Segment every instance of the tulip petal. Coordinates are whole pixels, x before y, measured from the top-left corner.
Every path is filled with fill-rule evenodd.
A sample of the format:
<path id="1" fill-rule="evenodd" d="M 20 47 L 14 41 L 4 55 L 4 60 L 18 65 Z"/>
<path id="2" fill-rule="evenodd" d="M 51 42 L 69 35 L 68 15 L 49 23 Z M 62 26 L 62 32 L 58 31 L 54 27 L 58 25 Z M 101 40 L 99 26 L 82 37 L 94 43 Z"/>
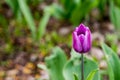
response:
<path id="1" fill-rule="evenodd" d="M 84 48 L 83 46 L 85 52 L 89 51 L 91 47 L 91 33 L 89 29 L 87 28 L 85 29 L 87 29 L 85 33 L 85 39 L 83 44 Z"/>
<path id="2" fill-rule="evenodd" d="M 80 24 L 78 28 L 77 34 L 80 35 L 81 34 L 85 34 L 86 28 L 84 24 Z"/>
<path id="3" fill-rule="evenodd" d="M 82 50 L 83 50 L 84 45 L 82 45 L 84 42 L 85 37 L 82 33 L 80 36 L 79 34 L 79 40 L 81 44 Z"/>
<path id="4" fill-rule="evenodd" d="M 80 41 L 79 42 L 79 37 L 77 36 L 77 32 L 75 32 L 77 31 L 73 32 L 73 49 L 74 47 L 75 51 L 80 52 L 82 51 L 82 47 Z"/>

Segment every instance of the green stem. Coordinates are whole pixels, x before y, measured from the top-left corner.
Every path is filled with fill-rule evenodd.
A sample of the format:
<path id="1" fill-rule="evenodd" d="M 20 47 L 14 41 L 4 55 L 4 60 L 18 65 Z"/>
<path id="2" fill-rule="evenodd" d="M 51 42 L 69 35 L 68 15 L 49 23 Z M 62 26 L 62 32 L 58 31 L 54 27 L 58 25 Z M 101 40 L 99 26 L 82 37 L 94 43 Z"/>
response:
<path id="1" fill-rule="evenodd" d="M 81 56 L 81 80 L 84 80 L 84 58 L 82 53 Z"/>

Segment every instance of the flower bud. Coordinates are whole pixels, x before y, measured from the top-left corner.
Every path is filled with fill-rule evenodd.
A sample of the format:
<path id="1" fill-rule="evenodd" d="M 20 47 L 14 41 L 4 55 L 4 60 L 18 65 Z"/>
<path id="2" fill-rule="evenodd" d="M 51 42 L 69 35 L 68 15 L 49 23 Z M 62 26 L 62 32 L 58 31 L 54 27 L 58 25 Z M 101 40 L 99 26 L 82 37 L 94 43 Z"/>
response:
<path id="1" fill-rule="evenodd" d="M 91 37 L 91 33 L 90 29 L 83 24 L 81 24 L 77 27 L 76 28 L 73 32 L 73 48 L 76 52 L 81 53 L 85 53 L 89 51 L 91 47 L 92 40 Z"/>

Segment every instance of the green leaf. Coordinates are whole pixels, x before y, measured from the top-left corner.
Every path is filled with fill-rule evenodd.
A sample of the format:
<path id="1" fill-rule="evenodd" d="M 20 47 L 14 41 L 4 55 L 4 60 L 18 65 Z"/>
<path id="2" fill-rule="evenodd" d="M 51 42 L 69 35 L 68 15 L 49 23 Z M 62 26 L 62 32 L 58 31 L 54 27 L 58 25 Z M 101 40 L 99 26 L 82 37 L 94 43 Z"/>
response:
<path id="1" fill-rule="evenodd" d="M 71 15 L 73 10 L 74 10 L 77 5 L 75 5 L 79 3 L 80 0 L 70 0 L 72 1 L 66 0 L 60 0 L 60 2 L 62 5 L 64 9 L 64 14 L 65 14 L 64 18 L 67 19 L 69 19 Z M 76 3 L 77 1 L 78 3 Z"/>
<path id="2" fill-rule="evenodd" d="M 30 29 L 31 30 L 33 39 L 37 38 L 36 37 L 36 29 L 32 15 L 28 6 L 26 2 L 26 0 L 18 0 L 19 6 L 20 6 L 20 10 L 21 10 L 28 24 L 28 26 Z"/>
<path id="3" fill-rule="evenodd" d="M 43 64 L 39 64 L 37 65 L 38 67 L 39 68 L 43 70 L 47 71 L 47 67 Z"/>
<path id="4" fill-rule="evenodd" d="M 87 79 L 85 80 L 93 80 L 95 74 L 98 70 L 99 69 L 94 69 L 96 70 L 91 71 L 87 77 Z"/>
<path id="5" fill-rule="evenodd" d="M 99 0 L 98 8 L 99 8 L 101 14 L 103 15 L 105 11 L 105 8 L 107 4 L 107 0 Z"/>
<path id="6" fill-rule="evenodd" d="M 79 80 L 76 74 L 74 72 L 73 76 L 74 74 L 74 80 Z"/>
<path id="7" fill-rule="evenodd" d="M 49 77 L 50 75 L 50 80 L 64 80 L 63 73 L 62 75 L 63 68 L 67 60 L 65 53 L 58 47 L 55 47 L 53 50 L 53 52 L 51 56 L 45 58 L 45 63 L 48 69 Z"/>
<path id="8" fill-rule="evenodd" d="M 120 29 L 120 21 L 119 23 L 120 19 L 120 15 L 119 17 L 120 13 L 120 8 L 114 5 L 113 1 L 111 1 L 110 4 L 110 17 L 111 21 L 114 25 L 116 28 L 116 29 Z"/>
<path id="9" fill-rule="evenodd" d="M 76 7 L 72 12 L 70 19 L 70 20 L 74 25 L 78 25 L 82 20 L 92 9 L 98 5 L 98 0 L 83 0 L 85 1 L 81 1 L 79 5 L 77 6 Z"/>
<path id="10" fill-rule="evenodd" d="M 105 44 L 103 42 L 102 46 L 103 52 L 104 50 L 106 61 L 107 59 L 108 69 L 109 79 L 112 80 L 116 80 L 120 79 L 120 60 L 116 53 L 109 47 Z"/>
<path id="11" fill-rule="evenodd" d="M 46 28 L 48 22 L 51 15 L 51 14 L 48 9 L 50 8 L 45 8 L 44 10 L 44 14 L 41 20 L 40 20 L 38 29 L 37 40 L 38 40 L 44 35 Z M 46 11 L 46 9 L 47 9 L 47 10 Z"/>
<path id="12" fill-rule="evenodd" d="M 58 4 L 54 4 L 56 3 L 52 4 L 51 8 L 52 10 L 52 14 L 51 12 L 52 16 L 53 16 L 57 19 L 63 19 L 64 13 L 64 11 L 62 7 Z"/>
<path id="13" fill-rule="evenodd" d="M 50 16 L 53 16 L 58 19 L 62 19 L 64 17 L 62 17 L 64 13 L 63 14 L 63 10 L 60 5 L 59 7 L 58 4 L 53 4 L 49 6 L 46 6 L 44 9 L 44 14 L 41 20 L 40 19 L 38 30 L 37 39 L 39 39 L 44 35 L 48 21 L 49 21 Z"/>
<path id="14" fill-rule="evenodd" d="M 65 80 L 74 80 L 74 78 L 73 73 L 76 73 L 78 75 L 78 79 L 81 80 L 81 67 L 80 69 L 81 65 L 80 56 L 75 56 L 75 54 L 77 55 L 79 54 L 73 51 L 71 52 L 72 56 L 74 53 L 74 57 L 70 57 L 72 58 L 68 61 L 67 62 L 64 67 L 63 72 L 63 74 L 65 78 Z M 84 76 L 85 80 L 86 80 L 87 77 L 90 72 L 96 69 L 98 69 L 98 66 L 95 61 L 85 58 L 84 59 Z M 98 72 L 96 72 L 94 77 L 93 80 L 99 80 L 100 78 L 100 76 Z"/>
<path id="15" fill-rule="evenodd" d="M 16 0 L 11 0 L 13 1 L 9 0 L 5 0 L 8 5 L 9 5 L 12 10 L 14 14 L 18 14 L 17 13 L 19 10 L 18 1 Z"/>
<path id="16" fill-rule="evenodd" d="M 116 6 L 117 5 L 119 8 L 120 6 L 120 0 L 113 0 Z"/>

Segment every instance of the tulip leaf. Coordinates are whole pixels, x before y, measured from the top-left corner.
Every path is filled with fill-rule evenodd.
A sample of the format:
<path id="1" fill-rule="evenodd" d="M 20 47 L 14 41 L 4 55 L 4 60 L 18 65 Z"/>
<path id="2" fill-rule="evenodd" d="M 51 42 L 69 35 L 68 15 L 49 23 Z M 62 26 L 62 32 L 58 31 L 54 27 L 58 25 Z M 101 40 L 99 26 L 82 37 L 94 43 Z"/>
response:
<path id="1" fill-rule="evenodd" d="M 109 47 L 105 44 L 102 44 L 102 48 L 105 54 L 105 57 L 108 65 L 108 69 L 109 79 L 112 80 L 116 80 L 120 79 L 120 60 L 116 53 Z"/>
<path id="2" fill-rule="evenodd" d="M 64 80 L 63 73 L 62 75 L 63 67 L 65 64 L 67 60 L 65 53 L 58 47 L 57 47 L 53 49 L 53 54 L 50 56 L 45 58 L 45 63 L 48 69 L 47 68 L 50 78 L 50 80 Z"/>
<path id="3" fill-rule="evenodd" d="M 19 9 L 18 2 L 17 0 L 11 0 L 13 1 L 9 0 L 5 0 L 8 5 L 9 5 L 15 15 Z"/>
<path id="4" fill-rule="evenodd" d="M 65 19 L 69 19 L 73 11 L 77 5 L 77 4 L 81 5 L 78 3 L 82 0 L 70 0 L 72 1 L 66 0 L 60 0 L 60 4 L 61 3 L 63 7 L 65 12 L 64 11 L 65 17 L 64 15 Z"/>
<path id="5" fill-rule="evenodd" d="M 111 21 L 117 29 L 120 29 L 120 21 L 119 23 L 120 19 L 120 15 L 119 17 L 120 13 L 120 8 L 115 5 L 114 4 L 112 0 L 110 3 L 110 17 Z"/>
<path id="6" fill-rule="evenodd" d="M 73 10 L 71 15 L 70 20 L 74 25 L 78 25 L 82 20 L 92 9 L 98 5 L 98 0 L 84 0 L 79 2 L 81 3 Z M 86 5 L 87 5 L 87 6 L 86 7 Z M 77 15 L 77 16 L 76 17 L 76 15 Z"/>
<path id="7" fill-rule="evenodd" d="M 51 5 L 51 15 L 55 17 L 57 19 L 63 19 L 64 13 L 64 12 L 63 8 L 59 5 L 54 3 L 54 4 Z"/>
<path id="8" fill-rule="evenodd" d="M 81 65 L 80 56 L 76 56 L 72 57 L 69 61 L 68 60 L 64 67 L 63 72 L 63 74 L 65 78 L 65 80 L 74 80 L 73 72 L 74 74 L 75 72 L 78 76 L 78 79 L 81 80 L 81 67 L 80 69 Z M 84 76 L 85 80 L 86 80 L 87 77 L 90 72 L 96 69 L 98 69 L 98 66 L 95 61 L 85 58 L 84 59 Z M 93 80 L 99 80 L 100 79 L 100 75 L 99 72 L 96 72 L 94 78 L 93 76 Z M 71 53 L 72 55 L 75 54 L 78 55 L 78 53 L 76 54 L 76 52 L 72 51 Z"/>
<path id="9" fill-rule="evenodd" d="M 74 80 L 79 80 L 76 74 L 74 72 L 73 76 L 74 74 Z"/>
<path id="10" fill-rule="evenodd" d="M 33 39 L 37 38 L 36 37 L 36 29 L 34 21 L 32 15 L 28 6 L 26 2 L 26 0 L 18 0 L 18 2 L 20 9 L 23 14 L 25 18 L 27 23 L 28 23 L 28 26 L 31 31 Z"/>
<path id="11" fill-rule="evenodd" d="M 98 8 L 99 8 L 101 14 L 103 15 L 105 11 L 105 7 L 107 3 L 107 0 L 99 0 Z"/>
<path id="12" fill-rule="evenodd" d="M 58 19 L 62 19 L 63 13 L 63 8 L 62 10 L 61 6 L 58 6 L 60 5 L 53 3 L 55 4 L 49 5 L 51 6 L 46 6 L 44 9 L 44 14 L 42 18 L 39 23 L 38 31 L 37 38 L 38 40 L 44 35 L 46 28 L 48 22 L 51 16 L 53 16 Z"/>
<path id="13" fill-rule="evenodd" d="M 98 70 L 99 69 L 94 69 L 96 70 L 91 71 L 87 77 L 87 79 L 85 80 L 93 80 L 95 74 Z"/>
<path id="14" fill-rule="evenodd" d="M 47 71 L 47 67 L 43 64 L 38 64 L 37 67 L 43 70 Z"/>
<path id="15" fill-rule="evenodd" d="M 44 10 L 44 14 L 41 20 L 40 20 L 38 29 L 37 40 L 38 40 L 44 35 L 46 28 L 48 22 L 51 15 L 50 11 L 49 13 L 49 8 L 47 6 Z"/>

